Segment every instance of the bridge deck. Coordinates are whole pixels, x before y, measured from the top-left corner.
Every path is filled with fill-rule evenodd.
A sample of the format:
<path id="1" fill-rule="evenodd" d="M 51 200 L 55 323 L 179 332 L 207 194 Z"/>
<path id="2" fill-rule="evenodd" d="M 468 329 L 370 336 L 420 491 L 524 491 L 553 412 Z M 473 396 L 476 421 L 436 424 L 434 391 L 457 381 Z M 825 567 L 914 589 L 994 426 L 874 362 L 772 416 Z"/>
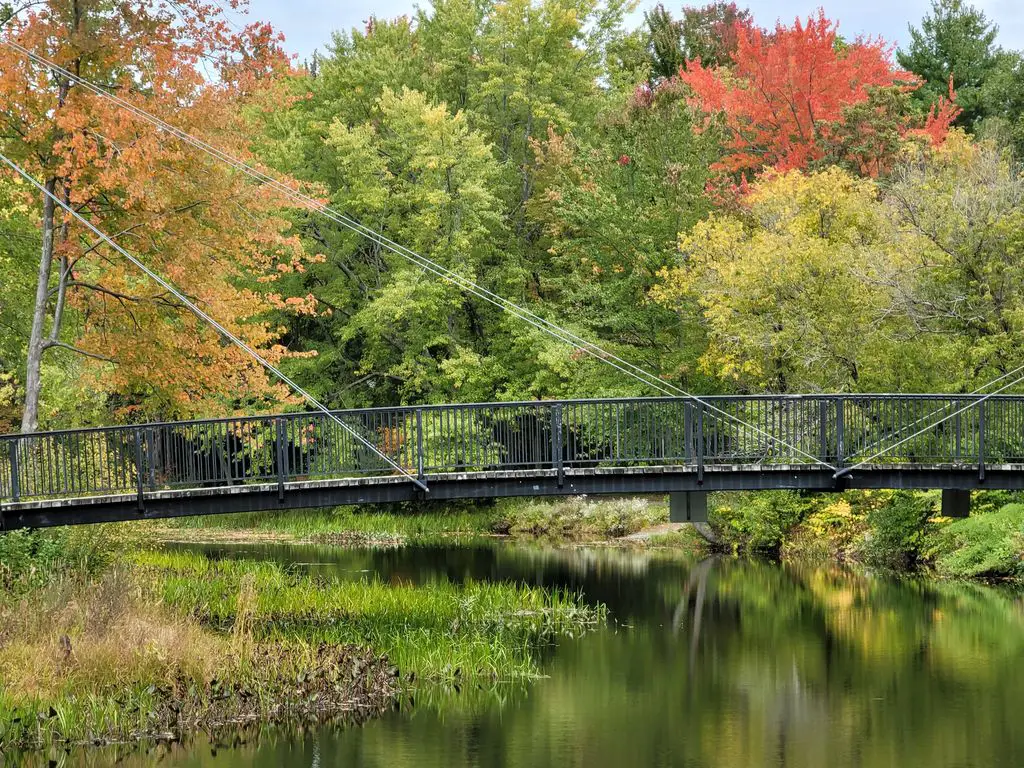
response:
<path id="1" fill-rule="evenodd" d="M 1024 398 L 915 395 L 820 396 L 816 395 L 569 401 L 483 404 L 341 411 L 336 416 L 429 487 L 427 495 L 323 414 L 306 413 L 0 436 L 0 526 L 5 529 L 186 515 L 400 501 L 568 494 L 657 493 L 691 490 L 753 490 L 784 488 L 830 491 L 846 488 L 1024 488 Z M 894 452 L 836 479 L 834 469 L 854 464 L 913 434 Z"/>

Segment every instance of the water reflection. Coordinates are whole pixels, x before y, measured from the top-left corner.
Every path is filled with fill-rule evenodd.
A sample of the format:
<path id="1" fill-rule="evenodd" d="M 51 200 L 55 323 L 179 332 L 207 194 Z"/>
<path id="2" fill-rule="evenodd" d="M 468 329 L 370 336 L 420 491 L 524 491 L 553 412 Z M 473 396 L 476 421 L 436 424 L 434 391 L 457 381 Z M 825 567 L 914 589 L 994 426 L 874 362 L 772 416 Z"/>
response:
<path id="1" fill-rule="evenodd" d="M 213 749 L 201 740 L 163 755 L 163 764 L 187 766 L 225 765 L 460 766 L 928 766 L 1024 765 L 1024 730 L 1016 727 L 1016 715 L 1024 709 L 1024 611 L 1019 594 L 984 587 L 895 580 L 831 569 L 807 569 L 732 560 L 685 561 L 649 552 L 613 549 L 553 549 L 487 545 L 354 551 L 311 547 L 207 548 L 224 556 L 274 558 L 325 577 L 423 583 L 439 580 L 498 579 L 577 589 L 609 606 L 614 619 L 604 630 L 553 648 L 543 666 L 548 677 L 525 689 L 435 694 L 417 701 L 417 706 L 356 729 L 325 728 L 311 733 L 265 731 L 232 749 Z"/>

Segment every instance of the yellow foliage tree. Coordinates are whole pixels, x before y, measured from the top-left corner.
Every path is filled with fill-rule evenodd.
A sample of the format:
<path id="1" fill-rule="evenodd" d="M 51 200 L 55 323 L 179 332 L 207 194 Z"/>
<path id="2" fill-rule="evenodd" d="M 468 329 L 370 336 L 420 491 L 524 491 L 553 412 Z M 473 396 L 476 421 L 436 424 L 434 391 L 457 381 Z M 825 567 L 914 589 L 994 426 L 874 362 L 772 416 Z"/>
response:
<path id="1" fill-rule="evenodd" d="M 742 202 L 739 211 L 715 215 L 680 237 L 681 266 L 660 271 L 661 283 L 651 292 L 654 300 L 683 310 L 697 300 L 710 341 L 701 363 L 709 372 L 750 390 L 787 391 L 841 391 L 901 385 L 914 375 L 912 366 L 892 349 L 901 319 L 890 311 L 894 305 L 892 273 L 906 263 L 915 243 L 897 229 L 872 180 L 858 178 L 834 166 L 812 174 L 795 171 L 765 177 Z"/>

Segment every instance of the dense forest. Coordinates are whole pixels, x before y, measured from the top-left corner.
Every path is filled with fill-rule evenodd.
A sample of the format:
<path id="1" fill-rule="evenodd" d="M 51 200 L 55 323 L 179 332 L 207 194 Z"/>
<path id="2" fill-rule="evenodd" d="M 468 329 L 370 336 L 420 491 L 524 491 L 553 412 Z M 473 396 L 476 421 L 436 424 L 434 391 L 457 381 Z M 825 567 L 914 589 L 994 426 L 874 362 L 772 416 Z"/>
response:
<path id="1" fill-rule="evenodd" d="M 326 402 L 338 406 L 504 399 L 654 394 L 650 389 L 423 268 L 423 262 L 381 245 L 392 241 L 692 392 L 969 391 L 1024 364 L 1024 204 L 1024 54 L 997 46 L 995 22 L 962 0 L 937 0 L 900 49 L 875 37 L 850 39 L 826 10 L 770 27 L 733 3 L 649 10 L 637 29 L 626 24 L 631 4 L 617 0 L 436 0 L 430 9 L 336 33 L 326 52 L 300 64 L 288 58 L 283 40 L 264 23 L 240 26 L 218 7 L 198 0 L 128 4 L 99 0 L 52 0 L 0 10 L 0 151 Z M 0 431 L 299 408 L 293 395 L 30 186 L 6 171 L 0 190 Z M 285 182 L 264 185 L 124 107 L 137 107 Z M 387 239 L 368 238 L 296 201 L 299 189 Z M 117 95 L 120 105 L 25 54 L 27 50 Z"/>

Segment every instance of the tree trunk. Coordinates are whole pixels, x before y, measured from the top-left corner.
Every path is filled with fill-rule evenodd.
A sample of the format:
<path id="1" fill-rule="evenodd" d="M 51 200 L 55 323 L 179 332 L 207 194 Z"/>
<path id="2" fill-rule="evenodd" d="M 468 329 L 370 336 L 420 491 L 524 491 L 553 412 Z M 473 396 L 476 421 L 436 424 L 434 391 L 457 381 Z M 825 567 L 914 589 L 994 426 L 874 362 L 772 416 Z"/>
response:
<path id="1" fill-rule="evenodd" d="M 23 433 L 34 432 L 38 426 L 38 411 L 41 388 L 41 360 L 46 345 L 45 324 L 49 301 L 49 285 L 54 246 L 54 223 L 55 205 L 52 197 L 45 195 L 43 203 L 42 224 L 42 246 L 32 323 L 27 358 L 25 386 L 25 401 L 21 429 Z M 55 194 L 57 178 L 49 178 L 44 186 L 49 194 Z"/>

